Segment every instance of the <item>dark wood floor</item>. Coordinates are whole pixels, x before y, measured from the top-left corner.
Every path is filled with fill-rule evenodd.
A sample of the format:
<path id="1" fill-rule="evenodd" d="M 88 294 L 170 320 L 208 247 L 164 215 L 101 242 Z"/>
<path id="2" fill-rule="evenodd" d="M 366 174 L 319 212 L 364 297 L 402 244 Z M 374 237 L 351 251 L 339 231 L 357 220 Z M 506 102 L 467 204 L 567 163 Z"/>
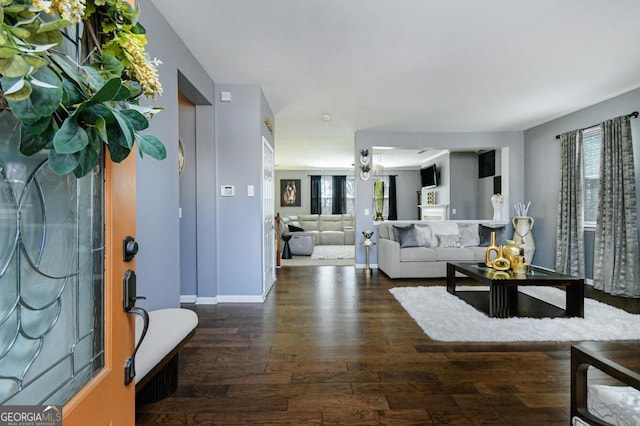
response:
<path id="1" fill-rule="evenodd" d="M 173 396 L 159 402 L 138 406 L 137 425 L 182 425 L 201 424 L 258 425 L 416 425 L 443 424 L 470 425 L 569 425 L 569 343 L 520 343 L 498 344 L 441 343 L 429 339 L 387 290 L 397 286 L 444 285 L 444 280 L 392 280 L 375 271 L 369 279 L 352 267 L 291 267 L 277 270 L 277 283 L 264 304 L 224 304 L 213 306 L 184 305 L 198 312 L 200 323 L 196 335 L 181 352 L 179 388 Z M 627 310 L 640 313 L 640 300 L 623 301 Z"/>

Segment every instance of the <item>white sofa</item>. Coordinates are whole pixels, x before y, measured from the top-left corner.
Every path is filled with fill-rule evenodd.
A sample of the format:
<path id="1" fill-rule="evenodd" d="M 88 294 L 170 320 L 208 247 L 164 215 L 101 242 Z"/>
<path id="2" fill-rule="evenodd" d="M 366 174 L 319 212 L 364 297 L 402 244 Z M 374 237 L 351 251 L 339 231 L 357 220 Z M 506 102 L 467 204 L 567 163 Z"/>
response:
<path id="1" fill-rule="evenodd" d="M 378 268 L 391 278 L 433 278 L 446 276 L 446 262 L 484 262 L 486 246 L 488 246 L 491 232 L 496 232 L 497 243 L 501 245 L 506 243 L 508 229 L 507 222 L 495 221 L 414 221 L 410 222 L 383 222 L 378 227 L 377 254 Z"/>
<path id="2" fill-rule="evenodd" d="M 343 214 L 328 215 L 310 214 L 286 216 L 281 217 L 281 234 L 291 236 L 289 242 L 290 250 L 293 255 L 311 255 L 315 245 L 353 245 L 355 241 L 354 220 L 353 215 Z"/>

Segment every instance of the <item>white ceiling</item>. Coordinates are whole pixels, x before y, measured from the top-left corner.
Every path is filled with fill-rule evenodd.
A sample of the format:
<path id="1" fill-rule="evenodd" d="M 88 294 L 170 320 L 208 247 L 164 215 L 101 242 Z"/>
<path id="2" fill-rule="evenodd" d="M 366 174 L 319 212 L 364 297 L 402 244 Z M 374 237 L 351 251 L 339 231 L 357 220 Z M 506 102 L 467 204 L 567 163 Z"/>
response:
<path id="1" fill-rule="evenodd" d="M 216 83 L 255 83 L 261 85 L 275 116 L 276 162 L 278 169 L 349 168 L 352 164 L 354 132 L 364 129 L 411 131 L 486 131 L 523 130 L 640 87 L 640 0 L 215 0 L 214 0 L 152 0 Z M 330 114 L 330 121 L 322 121 L 323 114 Z"/>

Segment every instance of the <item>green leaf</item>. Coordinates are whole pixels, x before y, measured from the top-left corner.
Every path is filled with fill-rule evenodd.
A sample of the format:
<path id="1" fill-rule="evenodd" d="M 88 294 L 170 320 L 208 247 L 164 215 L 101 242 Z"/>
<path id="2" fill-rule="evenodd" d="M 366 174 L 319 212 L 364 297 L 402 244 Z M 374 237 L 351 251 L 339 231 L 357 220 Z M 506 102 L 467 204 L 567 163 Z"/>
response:
<path id="1" fill-rule="evenodd" d="M 25 39 L 29 38 L 31 36 L 31 32 L 23 28 L 12 26 L 6 26 L 5 28 L 9 30 L 10 32 L 19 37 Z"/>
<path id="2" fill-rule="evenodd" d="M 50 31 L 55 31 L 72 25 L 73 24 L 69 21 L 64 19 L 58 19 L 56 20 L 44 23 L 40 26 L 37 32 L 42 33 Z"/>
<path id="3" fill-rule="evenodd" d="M 37 121 L 28 125 L 27 126 L 30 132 L 37 135 L 41 135 L 50 128 L 53 123 L 53 120 L 51 116 L 42 117 Z M 23 127 L 24 129 L 24 122 Z"/>
<path id="4" fill-rule="evenodd" d="M 101 75 L 98 70 L 94 69 L 93 67 L 87 66 L 80 67 L 84 72 L 87 78 L 89 85 L 93 90 L 97 91 L 105 85 L 105 79 Z"/>
<path id="5" fill-rule="evenodd" d="M 4 59 L 0 59 L 0 72 L 3 76 L 12 77 L 18 77 L 23 76 L 27 74 L 30 66 L 21 55 L 16 55 L 12 57 Z"/>
<path id="6" fill-rule="evenodd" d="M 40 68 L 46 66 L 48 63 L 45 59 L 39 56 L 35 55 L 23 55 L 24 60 L 30 65 L 34 67 L 35 68 Z"/>
<path id="7" fill-rule="evenodd" d="M 32 86 L 28 81 L 24 81 L 19 90 L 9 94 L 5 92 L 5 98 L 14 101 L 22 101 L 26 99 L 31 95 L 32 91 Z"/>
<path id="8" fill-rule="evenodd" d="M 141 131 L 147 129 L 149 126 L 149 122 L 147 118 L 142 114 L 136 110 L 131 109 L 120 110 L 120 114 L 124 116 L 128 120 L 132 127 L 136 131 Z"/>
<path id="9" fill-rule="evenodd" d="M 55 124 L 50 121 L 50 126 L 44 129 L 44 131 L 39 134 L 33 133 L 33 127 L 27 126 L 23 123 L 21 127 L 21 134 L 20 151 L 23 155 L 30 156 L 48 147 L 53 138 L 56 128 Z"/>
<path id="10" fill-rule="evenodd" d="M 78 163 L 78 167 L 74 171 L 75 177 L 80 177 L 84 176 L 90 172 L 96 165 L 98 161 L 99 157 L 97 152 L 90 146 L 84 149 L 76 154 L 76 159 Z"/>
<path id="11" fill-rule="evenodd" d="M 93 126 L 95 129 L 101 140 L 105 142 L 108 142 L 108 136 L 106 126 L 106 121 L 103 117 L 99 116 L 96 120 Z"/>
<path id="12" fill-rule="evenodd" d="M 85 101 L 85 99 L 81 91 L 70 81 L 65 79 L 63 82 L 63 96 L 62 101 L 65 105 L 69 106 L 79 104 Z"/>
<path id="13" fill-rule="evenodd" d="M 41 119 L 42 116 L 37 112 L 32 103 L 30 97 L 19 101 L 14 101 L 8 98 L 8 103 L 11 109 L 12 114 L 17 118 L 23 122 L 29 125 L 34 123 Z"/>
<path id="14" fill-rule="evenodd" d="M 12 47 L 6 46 L 0 46 L 0 59 L 7 59 L 11 58 L 20 52 L 19 51 L 19 50 Z"/>
<path id="15" fill-rule="evenodd" d="M 45 83 L 49 86 L 43 88 L 43 85 L 33 85 L 33 91 L 30 98 L 36 111 L 42 116 L 48 116 L 54 113 L 60 106 L 62 99 L 62 83 L 56 73 L 47 67 L 45 67 L 38 70 L 33 76 L 37 81 Z"/>
<path id="16" fill-rule="evenodd" d="M 120 145 L 115 143 L 111 143 L 107 145 L 109 150 L 111 160 L 117 163 L 119 163 L 128 157 L 131 150 Z"/>
<path id="17" fill-rule="evenodd" d="M 78 85 L 82 83 L 82 78 L 81 80 L 79 69 L 77 65 L 72 59 L 65 55 L 54 54 L 50 56 L 54 62 L 68 78 L 72 80 L 78 84 Z"/>
<path id="18" fill-rule="evenodd" d="M 3 77 L 1 80 L 1 84 L 5 95 L 17 92 L 23 88 L 25 83 L 24 77 L 13 78 L 9 77 Z"/>
<path id="19" fill-rule="evenodd" d="M 64 175 L 75 170 L 78 166 L 78 162 L 74 156 L 69 154 L 61 154 L 52 149 L 49 152 L 49 159 L 48 163 L 50 168 L 58 175 Z"/>
<path id="20" fill-rule="evenodd" d="M 97 55 L 94 55 L 94 62 L 92 66 L 99 70 L 104 75 L 108 78 L 121 77 L 123 72 L 125 68 L 121 61 L 120 61 L 114 56 L 110 54 L 104 54 L 101 56 Z"/>
<path id="21" fill-rule="evenodd" d="M 122 85 L 118 93 L 113 99 L 113 101 L 119 101 L 126 100 L 130 98 L 131 98 L 131 92 L 128 88 L 123 85 Z"/>
<path id="22" fill-rule="evenodd" d="M 120 78 L 112 78 L 105 83 L 89 100 L 92 102 L 100 103 L 112 100 L 116 97 L 121 88 L 122 82 Z"/>
<path id="23" fill-rule="evenodd" d="M 166 149 L 164 145 L 159 138 L 152 135 L 143 135 L 138 137 L 137 141 L 138 145 L 140 151 L 148 155 L 157 160 L 164 160 L 166 157 Z"/>
<path id="24" fill-rule="evenodd" d="M 88 136 L 85 130 L 78 125 L 73 117 L 68 117 L 58 131 L 53 139 L 53 145 L 56 151 L 61 154 L 73 154 L 85 148 L 89 142 Z"/>
<path id="25" fill-rule="evenodd" d="M 118 141 L 118 143 L 127 148 L 131 149 L 133 145 L 134 131 L 129 121 L 116 110 L 110 107 L 110 109 L 120 131 L 122 137 L 117 137 L 113 138 Z M 109 140 L 112 141 L 112 131 L 115 135 L 117 132 L 115 128 L 109 132 Z"/>

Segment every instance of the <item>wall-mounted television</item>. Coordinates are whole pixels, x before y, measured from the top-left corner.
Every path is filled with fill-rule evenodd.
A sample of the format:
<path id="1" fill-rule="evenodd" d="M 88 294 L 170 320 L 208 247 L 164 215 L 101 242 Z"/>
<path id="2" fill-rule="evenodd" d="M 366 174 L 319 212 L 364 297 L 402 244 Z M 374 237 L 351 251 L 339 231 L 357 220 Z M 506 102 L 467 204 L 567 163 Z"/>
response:
<path id="1" fill-rule="evenodd" d="M 435 164 L 432 165 L 425 168 L 421 169 L 421 186 L 429 188 L 436 187 L 438 184 L 438 174 L 437 169 Z"/>

